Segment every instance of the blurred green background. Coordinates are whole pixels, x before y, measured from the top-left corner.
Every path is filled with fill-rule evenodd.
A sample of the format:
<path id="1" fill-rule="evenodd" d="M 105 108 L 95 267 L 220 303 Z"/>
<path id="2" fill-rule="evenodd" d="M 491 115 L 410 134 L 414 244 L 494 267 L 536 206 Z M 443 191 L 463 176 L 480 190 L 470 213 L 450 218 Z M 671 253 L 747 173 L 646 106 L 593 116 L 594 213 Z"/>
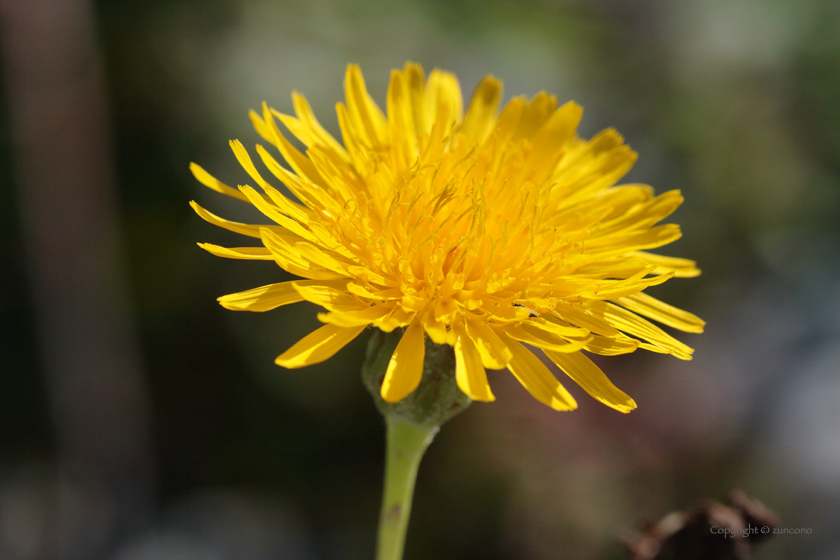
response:
<path id="1" fill-rule="evenodd" d="M 359 339 L 327 363 L 291 372 L 273 365 L 273 358 L 317 325 L 314 308 L 304 303 L 263 314 L 233 313 L 216 305 L 216 296 L 288 278 L 272 263 L 217 259 L 196 247 L 198 240 L 236 246 L 242 240 L 200 220 L 187 205 L 190 199 L 229 219 L 256 220 L 248 209 L 199 185 L 187 170 L 193 160 L 230 185 L 249 181 L 226 145 L 234 137 L 250 148 L 259 140 L 246 115 L 263 101 L 290 113 L 292 89 L 305 93 L 322 123 L 334 134 L 345 65 L 360 63 L 372 95 L 383 107 L 389 72 L 409 60 L 455 72 L 467 97 L 485 73 L 504 80 L 506 98 L 545 90 L 584 105 L 582 137 L 615 126 L 641 157 L 625 181 L 682 190 L 687 202 L 674 216 L 685 236 L 662 253 L 695 259 L 705 273 L 695 280 L 673 280 L 649 292 L 708 320 L 706 334 L 678 336 L 697 350 L 692 363 L 643 352 L 598 362 L 616 384 L 634 397 L 640 408 L 623 416 L 565 383 L 580 402 L 579 411 L 558 414 L 534 401 L 506 371 L 489 374 L 497 402 L 475 404 L 444 427 L 422 464 L 405 559 L 624 559 L 620 539 L 668 513 L 740 488 L 778 512 L 785 527 L 813 529 L 810 535 L 780 535 L 759 550 L 757 560 L 840 558 L 840 4 L 833 0 L 607 0 L 459 1 L 101 0 L 2 2 L 0 118 L 0 559 L 372 559 L 384 449 L 383 425 L 358 377 L 366 340 Z"/>

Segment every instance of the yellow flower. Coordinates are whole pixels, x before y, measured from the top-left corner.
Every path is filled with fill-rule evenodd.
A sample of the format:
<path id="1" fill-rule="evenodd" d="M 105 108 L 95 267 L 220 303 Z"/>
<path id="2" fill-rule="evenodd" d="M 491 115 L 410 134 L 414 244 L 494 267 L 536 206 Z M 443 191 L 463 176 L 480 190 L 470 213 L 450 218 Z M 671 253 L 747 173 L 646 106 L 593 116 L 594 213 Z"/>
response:
<path id="1" fill-rule="evenodd" d="M 422 376 L 424 337 L 455 348 L 457 385 L 474 400 L 494 401 L 484 369 L 508 369 L 536 399 L 558 410 L 576 409 L 576 401 L 527 345 L 538 349 L 594 398 L 625 413 L 637 406 L 581 350 L 603 355 L 630 353 L 639 347 L 689 360 L 693 350 L 642 317 L 688 332 L 703 332 L 703 320 L 642 293 L 644 289 L 675 277 L 693 277 L 700 273 L 692 261 L 646 253 L 681 237 L 677 224 L 655 225 L 682 204 L 678 190 L 655 196 L 651 187 L 637 184 L 615 185 L 637 159 L 617 132 L 609 128 L 587 142 L 575 134 L 583 109 L 572 101 L 558 108 L 556 98 L 543 92 L 530 99 L 515 97 L 498 113 L 502 83 L 489 75 L 478 86 L 465 113 L 457 77 L 436 70 L 426 79 L 420 67 L 408 62 L 402 71 L 392 70 L 385 115 L 368 94 L 359 67 L 348 65 L 345 80 L 346 103 L 336 105 L 343 146 L 320 125 L 304 97 L 293 92 L 296 118 L 263 106 L 261 115 L 250 112 L 256 131 L 284 157 L 288 170 L 260 144 L 255 149 L 265 167 L 299 200 L 293 201 L 264 179 L 240 141 L 230 142 L 235 156 L 262 193 L 249 186 L 227 187 L 194 163 L 190 167 L 198 180 L 210 188 L 254 205 L 273 225 L 252 225 L 227 221 L 192 203 L 199 215 L 210 223 L 261 240 L 262 246 L 230 248 L 204 243 L 199 246 L 220 257 L 273 261 L 302 280 L 273 284 L 218 298 L 224 308 L 262 312 L 306 299 L 327 309 L 317 316 L 324 324 L 277 358 L 278 365 L 293 369 L 327 360 L 370 325 L 386 332 L 406 328 L 386 372 L 381 393 L 386 402 L 398 402 L 416 388 Z M 307 147 L 304 155 L 280 131 L 278 120 Z"/>

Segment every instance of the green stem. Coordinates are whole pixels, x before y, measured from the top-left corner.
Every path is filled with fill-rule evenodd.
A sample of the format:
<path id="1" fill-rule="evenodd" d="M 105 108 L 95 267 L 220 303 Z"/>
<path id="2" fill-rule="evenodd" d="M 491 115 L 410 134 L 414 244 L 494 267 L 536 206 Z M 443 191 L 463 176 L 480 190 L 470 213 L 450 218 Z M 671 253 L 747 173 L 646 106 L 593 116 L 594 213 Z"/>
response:
<path id="1" fill-rule="evenodd" d="M 386 416 L 387 428 L 386 460 L 384 494 L 380 518 L 376 560 L 402 560 L 406 532 L 411 509 L 414 487 L 419 464 L 426 449 L 438 431 L 440 427 L 414 424 L 393 416 Z"/>

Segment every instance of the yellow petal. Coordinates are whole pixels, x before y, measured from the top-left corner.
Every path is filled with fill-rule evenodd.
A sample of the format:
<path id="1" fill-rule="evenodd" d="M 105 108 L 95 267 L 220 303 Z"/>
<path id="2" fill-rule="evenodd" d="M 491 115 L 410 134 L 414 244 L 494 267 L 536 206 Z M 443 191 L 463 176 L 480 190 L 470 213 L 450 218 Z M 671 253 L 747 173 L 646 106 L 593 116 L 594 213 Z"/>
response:
<path id="1" fill-rule="evenodd" d="M 389 133 L 392 141 L 392 147 L 395 151 L 394 158 L 399 164 L 399 169 L 405 169 L 412 165 L 418 156 L 418 146 L 412 105 L 411 92 L 404 73 L 393 69 L 388 89 L 387 104 Z"/>
<path id="2" fill-rule="evenodd" d="M 672 213 L 681 205 L 684 200 L 679 190 L 673 190 L 664 193 L 652 199 L 636 205 L 615 219 L 603 221 L 593 229 L 593 236 L 598 236 L 612 234 L 623 230 L 630 231 L 638 231 L 647 228 L 660 221 Z"/>
<path id="3" fill-rule="evenodd" d="M 543 91 L 535 95 L 530 101 L 525 104 L 524 109 L 521 114 L 521 119 L 518 124 L 514 139 L 529 138 L 533 137 L 536 133 L 545 123 L 555 111 L 557 106 L 557 100 L 556 96 L 550 95 Z"/>
<path id="4" fill-rule="evenodd" d="M 430 118 L 433 122 L 442 122 L 448 127 L 462 120 L 463 114 L 463 100 L 459 83 L 457 77 L 453 74 L 434 69 L 430 74 L 426 87 L 426 100 Z"/>
<path id="5" fill-rule="evenodd" d="M 565 304 L 561 304 L 556 307 L 555 316 L 549 315 L 543 315 L 549 321 L 554 321 L 558 318 L 565 322 L 585 329 L 591 332 L 602 336 L 611 337 L 620 336 L 618 330 L 600 316 L 595 314 L 579 305 Z"/>
<path id="6" fill-rule="evenodd" d="M 331 180 L 330 192 L 325 191 L 318 185 L 308 186 L 306 196 L 310 196 L 317 201 L 318 205 L 331 215 L 340 216 L 345 212 L 345 201 L 354 200 L 359 200 L 362 195 L 368 193 L 367 185 L 352 162 L 347 162 L 340 158 L 336 153 L 321 146 L 314 146 L 308 150 L 307 154 L 319 173 Z"/>
<path id="7" fill-rule="evenodd" d="M 280 151 L 286 161 L 297 174 L 312 183 L 317 184 L 326 184 L 326 183 L 308 158 L 297 150 L 284 136 L 275 122 L 271 111 L 264 102 L 262 107 L 263 117 L 263 121 L 268 131 L 267 139 Z M 259 118 L 255 112 L 251 110 L 250 114 L 252 121 L 256 122 Z"/>
<path id="8" fill-rule="evenodd" d="M 701 271 L 696 267 L 696 263 L 691 260 L 682 258 L 670 257 L 639 251 L 635 254 L 658 268 L 653 273 L 660 274 L 673 269 L 675 277 L 695 277 L 700 275 Z"/>
<path id="9" fill-rule="evenodd" d="M 398 402 L 416 389 L 422 378 L 425 354 L 424 332 L 420 321 L 414 321 L 405 331 L 396 348 L 389 363 L 381 389 L 381 395 L 384 400 L 391 403 Z"/>
<path id="10" fill-rule="evenodd" d="M 528 321 L 522 325 L 528 330 L 538 329 L 559 337 L 577 339 L 586 339 L 589 335 L 589 330 L 584 328 L 569 326 L 564 326 L 541 317 Z"/>
<path id="11" fill-rule="evenodd" d="M 242 234 L 247 236 L 260 238 L 260 226 L 240 223 L 226 220 L 206 210 L 199 205 L 195 201 L 191 201 L 190 205 L 200 217 L 212 224 L 234 232 Z"/>
<path id="12" fill-rule="evenodd" d="M 502 82 L 492 76 L 486 76 L 479 84 L 475 90 L 460 130 L 466 137 L 470 145 L 475 145 L 483 142 L 495 123 L 495 115 L 502 96 Z"/>
<path id="13" fill-rule="evenodd" d="M 414 127 L 414 131 L 419 140 L 429 129 L 429 118 L 427 112 L 425 101 L 426 81 L 424 73 L 422 69 L 419 65 L 407 62 L 404 66 L 404 72 L 407 84 L 410 94 Z"/>
<path id="14" fill-rule="evenodd" d="M 347 271 L 344 264 L 340 262 L 340 258 L 336 255 L 332 255 L 313 244 L 305 242 L 297 242 L 294 247 L 297 253 L 311 263 L 334 272 L 338 274 L 347 275 Z"/>
<path id="15" fill-rule="evenodd" d="M 555 173 L 549 178 L 562 186 L 552 192 L 552 200 L 563 206 L 572 205 L 599 194 L 617 182 L 631 168 L 637 157 L 635 153 L 623 144 L 623 139 L 615 130 L 607 129 L 596 135 L 590 142 L 573 145 L 568 145 L 569 155 L 561 160 Z"/>
<path id="16" fill-rule="evenodd" d="M 647 261 L 631 254 L 630 256 L 622 255 L 609 258 L 600 259 L 589 264 L 579 267 L 574 273 L 575 278 L 589 278 L 594 280 L 601 279 L 629 278 L 641 272 L 648 272 L 653 273 L 657 270 Z"/>
<path id="17" fill-rule="evenodd" d="M 279 233 L 263 226 L 260 230 L 263 242 L 270 251 L 278 265 L 292 274 L 306 278 L 328 280 L 339 279 L 344 276 L 334 272 L 314 265 L 303 259 L 295 250 L 289 239 Z"/>
<path id="18" fill-rule="evenodd" d="M 646 341 L 655 347 L 680 359 L 691 360 L 693 349 L 675 339 L 648 321 L 630 311 L 613 304 L 602 302 L 591 302 L 590 306 L 594 311 L 602 316 L 611 324 L 618 329 L 630 335 Z"/>
<path id="19" fill-rule="evenodd" d="M 563 147 L 569 140 L 575 136 L 575 131 L 581 119 L 583 111 L 582 107 L 573 102 L 568 102 L 554 112 L 533 138 L 532 142 L 534 147 L 533 151 L 529 155 L 524 172 L 535 180 L 540 181 L 553 171 L 561 157 L 565 154 Z"/>
<path id="20" fill-rule="evenodd" d="M 548 332 L 533 328 L 528 328 L 528 322 L 521 325 L 511 325 L 505 328 L 505 333 L 512 338 L 539 348 L 552 350 L 558 352 L 576 352 L 584 347 L 586 343 L 591 337 L 582 338 L 577 340 L 569 341 Z"/>
<path id="21" fill-rule="evenodd" d="M 521 120 L 527 103 L 527 100 L 522 96 L 518 96 L 511 99 L 509 103 L 503 108 L 496 120 L 496 122 L 488 141 L 487 149 L 500 148 L 507 145 L 514 135 Z"/>
<path id="22" fill-rule="evenodd" d="M 238 191 L 219 181 L 197 164 L 191 162 L 190 169 L 196 179 L 204 185 L 223 194 L 245 201 L 248 199 Z"/>
<path id="23" fill-rule="evenodd" d="M 261 176 L 254 165 L 247 151 L 239 140 L 230 140 L 229 143 L 238 161 L 243 168 L 257 183 L 261 187 L 265 189 L 271 187 Z"/>
<path id="24" fill-rule="evenodd" d="M 623 184 L 600 192 L 574 205 L 568 206 L 549 220 L 553 224 L 558 223 L 558 217 L 562 221 L 570 212 L 583 211 L 587 208 L 600 207 L 609 207 L 611 212 L 602 219 L 611 219 L 621 216 L 638 204 L 651 200 L 654 195 L 654 190 L 651 186 L 642 184 Z"/>
<path id="25" fill-rule="evenodd" d="M 372 171 L 371 163 L 368 156 L 370 148 L 365 145 L 364 132 L 359 130 L 358 126 L 353 120 L 347 107 L 342 103 L 337 103 L 336 109 L 339 127 L 341 131 L 343 142 L 350 156 L 354 166 L 362 176 L 367 177 Z"/>
<path id="26" fill-rule="evenodd" d="M 303 226 L 294 220 L 280 213 L 277 207 L 264 199 L 259 193 L 249 186 L 240 186 L 240 190 L 256 208 L 273 221 L 293 233 L 309 241 L 316 241 L 315 236 Z"/>
<path id="27" fill-rule="evenodd" d="M 520 343 L 503 334 L 502 339 L 511 352 L 512 358 L 507 367 L 522 385 L 538 400 L 556 410 L 563 411 L 573 410 L 578 407 L 576 401 L 558 381 L 543 363 L 529 350 Z"/>
<path id="28" fill-rule="evenodd" d="M 278 112 L 272 109 L 272 115 L 278 118 L 294 136 L 300 140 L 308 149 L 320 145 L 337 154 L 343 159 L 348 160 L 348 155 L 342 146 L 330 135 L 322 128 L 315 118 L 305 99 L 299 95 L 293 92 L 293 99 L 295 104 L 296 110 L 302 109 L 307 112 L 311 120 L 307 119 L 295 118 Z"/>
<path id="29" fill-rule="evenodd" d="M 474 400 L 489 402 L 496 400 L 490 389 L 485 369 L 480 354 L 461 324 L 454 327 L 457 337 L 454 349 L 456 360 L 456 381 L 461 391 Z"/>
<path id="30" fill-rule="evenodd" d="M 473 341 L 481 357 L 482 362 L 485 367 L 491 369 L 504 369 L 512 358 L 512 353 L 508 347 L 490 326 L 476 321 L 467 321 L 466 325 L 468 334 Z"/>
<path id="31" fill-rule="evenodd" d="M 264 247 L 244 247 L 228 248 L 208 243 L 198 243 L 198 246 L 214 255 L 226 258 L 246 260 L 273 260 L 274 258 L 270 251 Z"/>
<path id="32" fill-rule="evenodd" d="M 293 286 L 304 299 L 321 306 L 331 311 L 345 312 L 348 311 L 359 311 L 369 308 L 368 304 L 362 302 L 357 298 L 349 294 L 346 290 L 346 279 L 341 281 L 331 282 L 309 283 L 297 282 L 293 282 Z"/>
<path id="33" fill-rule="evenodd" d="M 572 379 L 594 398 L 607 405 L 621 412 L 627 413 L 636 408 L 636 403 L 627 395 L 615 386 L 600 369 L 588 358 L 579 352 L 571 353 L 561 353 L 544 350 L 545 354 Z"/>
<path id="34" fill-rule="evenodd" d="M 380 109 L 369 95 L 366 89 L 363 77 L 358 65 L 350 64 L 347 68 L 345 79 L 345 96 L 350 117 L 354 123 L 355 129 L 360 135 L 367 147 L 375 149 L 385 144 L 386 132 L 386 120 Z"/>
<path id="35" fill-rule="evenodd" d="M 347 284 L 347 290 L 354 295 L 368 299 L 382 300 L 389 299 L 373 293 L 362 285 L 352 282 Z"/>
<path id="36" fill-rule="evenodd" d="M 296 114 L 302 123 L 308 126 L 314 137 L 315 141 L 322 144 L 347 161 L 348 156 L 345 150 L 319 123 L 305 97 L 293 91 L 292 98 Z M 274 112 L 275 115 L 279 113 Z"/>
<path id="37" fill-rule="evenodd" d="M 616 337 L 603 337 L 599 335 L 595 335 L 585 344 L 584 349 L 595 354 L 609 356 L 631 353 L 635 351 L 640 345 L 639 341 L 623 335 Z"/>
<path id="38" fill-rule="evenodd" d="M 300 291 L 304 289 L 315 290 L 338 290 L 344 287 L 346 280 L 333 281 L 317 280 L 297 280 L 263 286 L 249 290 L 220 297 L 218 300 L 223 307 L 233 310 L 266 311 L 284 305 L 301 301 L 307 299 Z"/>
<path id="39" fill-rule="evenodd" d="M 434 159 L 440 156 L 445 145 L 444 139 L 449 136 L 462 117 L 462 98 L 459 84 L 455 75 L 435 70 L 430 74 L 426 87 L 426 112 L 431 125 L 427 142 L 425 146 L 425 158 Z"/>
<path id="40" fill-rule="evenodd" d="M 281 355 L 275 360 L 275 364 L 291 369 L 298 368 L 322 362 L 330 358 L 342 348 L 354 339 L 364 330 L 364 326 L 345 328 L 327 324 L 306 336 Z"/>
<path id="41" fill-rule="evenodd" d="M 596 297 L 599 299 L 613 299 L 635 294 L 649 287 L 663 283 L 675 276 L 672 270 L 658 276 L 643 277 L 646 272 L 645 270 L 625 280 L 601 282 L 606 285 L 595 288 L 591 292 L 580 294 L 589 297 Z"/>
<path id="42" fill-rule="evenodd" d="M 647 249 L 659 247 L 670 243 L 680 238 L 681 234 L 679 226 L 675 224 L 664 224 L 644 231 L 627 234 L 620 232 L 610 235 L 593 238 L 587 242 L 587 251 L 604 255 L 609 254 L 624 253 L 641 249 Z"/>
<path id="43" fill-rule="evenodd" d="M 284 282 L 259 287 L 244 291 L 219 297 L 218 301 L 224 307 L 231 310 L 243 310 L 260 312 L 270 310 L 285 305 L 303 301 L 303 297 L 293 288 L 294 282 Z"/>
<path id="44" fill-rule="evenodd" d="M 318 314 L 318 318 L 323 322 L 346 327 L 362 325 L 368 325 L 386 317 L 393 310 L 393 306 L 383 305 L 377 305 L 358 310 L 352 310 L 348 311 L 338 310 L 328 314 Z"/>
<path id="45" fill-rule="evenodd" d="M 444 322 L 438 321 L 434 314 L 433 309 L 429 308 L 427 312 L 423 314 L 421 323 L 423 324 L 425 333 L 429 335 L 430 339 L 437 344 L 448 344 L 449 333 Z M 411 311 L 411 309 L 403 306 L 406 311 Z"/>
<path id="46" fill-rule="evenodd" d="M 613 301 L 629 310 L 664 324 L 687 332 L 702 333 L 705 322 L 697 316 L 662 302 L 644 293 L 639 293 L 621 298 Z"/>
<path id="47" fill-rule="evenodd" d="M 391 332 L 397 328 L 405 327 L 410 324 L 418 316 L 414 313 L 407 313 L 401 307 L 396 307 L 389 316 L 386 317 L 377 323 L 377 328 L 385 332 Z"/>
<path id="48" fill-rule="evenodd" d="M 296 203 L 290 200 L 277 190 L 267 185 L 262 187 L 271 200 L 277 207 L 279 211 L 288 216 L 295 221 L 307 226 L 312 222 L 312 218 L 313 212 L 307 208 Z"/>
<path id="49" fill-rule="evenodd" d="M 296 175 L 287 170 L 268 153 L 261 145 L 257 145 L 257 151 L 263 162 L 272 174 L 280 180 L 299 200 L 312 209 L 327 209 L 334 212 L 339 206 L 328 192 L 319 186 L 311 183 L 305 177 Z"/>
<path id="50" fill-rule="evenodd" d="M 381 285 L 385 285 L 387 283 L 384 277 L 371 269 L 363 266 L 347 266 L 346 269 L 348 274 L 353 276 L 360 280 L 374 284 Z"/>
<path id="51" fill-rule="evenodd" d="M 255 129 L 259 135 L 267 141 L 275 145 L 276 141 L 274 133 L 266 120 L 264 120 L 253 110 L 249 110 L 249 116 Z"/>

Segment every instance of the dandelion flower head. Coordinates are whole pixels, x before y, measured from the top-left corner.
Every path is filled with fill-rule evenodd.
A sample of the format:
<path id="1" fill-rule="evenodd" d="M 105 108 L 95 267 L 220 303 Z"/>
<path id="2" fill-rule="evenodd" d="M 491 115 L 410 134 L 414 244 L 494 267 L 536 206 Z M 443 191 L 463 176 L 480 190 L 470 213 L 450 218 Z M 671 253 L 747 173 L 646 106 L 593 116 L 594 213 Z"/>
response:
<path id="1" fill-rule="evenodd" d="M 221 297 L 220 304 L 231 310 L 263 311 L 306 300 L 327 310 L 317 316 L 325 325 L 307 335 L 276 359 L 278 365 L 293 369 L 327 360 L 369 326 L 388 332 L 405 329 L 383 379 L 381 394 L 387 402 L 398 402 L 416 388 L 422 376 L 425 338 L 454 347 L 457 386 L 473 400 L 494 401 L 485 369 L 508 369 L 535 398 L 557 410 L 573 410 L 577 403 L 534 351 L 540 351 L 594 398 L 618 410 L 628 412 L 637 406 L 583 352 L 615 356 L 641 348 L 690 360 L 693 351 L 647 319 L 688 332 L 701 332 L 704 323 L 693 315 L 659 301 L 642 291 L 672 278 L 699 275 L 693 261 L 647 253 L 681 237 L 677 224 L 656 225 L 679 206 L 684 198 L 676 190 L 655 196 L 651 187 L 638 184 L 616 185 L 637 159 L 615 130 L 608 129 L 585 141 L 575 134 L 583 109 L 572 101 L 558 107 L 557 98 L 542 92 L 530 99 L 516 96 L 499 111 L 503 84 L 491 76 L 482 79 L 465 111 L 457 77 L 435 69 L 427 78 L 419 66 L 409 63 L 401 70 L 392 71 L 384 113 L 368 94 L 358 66 L 348 66 L 344 82 L 346 102 L 336 105 L 342 141 L 331 136 L 318 122 L 305 98 L 293 92 L 295 116 L 282 114 L 263 104 L 262 113 L 250 112 L 256 131 L 286 162 L 281 164 L 264 145 L 254 149 L 274 186 L 239 140 L 230 142 L 234 154 L 256 186 L 227 187 L 194 163 L 190 168 L 202 184 L 255 206 L 270 225 L 255 225 L 226 221 L 192 202 L 199 215 L 211 223 L 255 239 L 260 245 L 231 248 L 205 243 L 200 246 L 219 257 L 273 261 L 300 280 L 277 283 Z M 280 125 L 306 145 L 304 154 L 287 139 Z M 280 182 L 294 198 L 280 192 Z"/>

